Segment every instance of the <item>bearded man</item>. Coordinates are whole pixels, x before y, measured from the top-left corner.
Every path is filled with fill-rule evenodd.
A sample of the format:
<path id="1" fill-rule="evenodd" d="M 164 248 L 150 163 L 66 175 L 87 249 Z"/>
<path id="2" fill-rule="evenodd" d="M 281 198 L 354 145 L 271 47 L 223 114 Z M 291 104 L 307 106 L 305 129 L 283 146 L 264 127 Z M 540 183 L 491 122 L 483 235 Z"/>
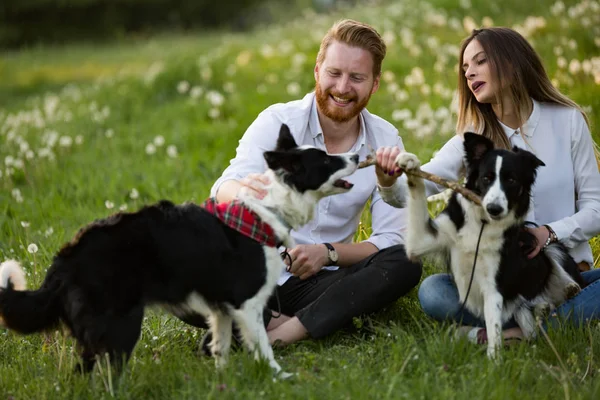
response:
<path id="1" fill-rule="evenodd" d="M 287 267 L 265 313 L 265 322 L 271 343 L 288 344 L 306 338 L 321 338 L 351 324 L 353 317 L 376 311 L 400 298 L 418 284 L 422 272 L 421 265 L 408 260 L 402 243 L 405 224 L 404 210 L 391 207 L 382 200 L 378 192 L 376 174 L 388 173 L 371 167 L 357 170 L 348 180 L 355 185 L 349 192 L 323 199 L 317 206 L 314 219 L 302 228 L 291 232 L 298 246 L 288 250 L 282 261 Z M 219 202 L 229 202 L 243 192 L 260 198 L 265 195 L 264 187 L 270 183 L 263 173 L 265 169 L 263 153 L 275 147 L 281 124 L 287 124 L 298 145 L 311 145 L 332 154 L 357 152 L 362 160 L 373 150 L 385 146 L 403 146 L 397 130 L 390 123 L 366 110 L 370 97 L 379 89 L 382 62 L 387 48 L 379 33 L 370 26 L 353 20 L 342 20 L 335 23 L 323 38 L 314 68 L 315 90 L 300 100 L 270 106 L 262 112 L 246 131 L 240 141 L 235 158 L 212 187 L 211 194 Z M 360 243 L 353 243 L 363 209 L 369 200 L 372 217 L 372 235 Z M 209 337 L 205 337 L 203 349 L 208 352 Z"/>

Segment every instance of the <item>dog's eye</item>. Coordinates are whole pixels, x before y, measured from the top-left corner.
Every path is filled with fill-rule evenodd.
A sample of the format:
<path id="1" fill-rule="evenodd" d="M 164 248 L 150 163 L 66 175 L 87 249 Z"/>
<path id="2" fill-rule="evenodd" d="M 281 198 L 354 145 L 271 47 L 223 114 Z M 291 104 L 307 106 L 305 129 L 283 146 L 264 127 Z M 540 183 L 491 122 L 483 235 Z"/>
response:
<path id="1" fill-rule="evenodd" d="M 507 179 L 507 183 L 511 185 L 515 184 L 516 182 L 516 180 L 514 178 L 510 177 Z"/>
<path id="2" fill-rule="evenodd" d="M 484 184 L 488 184 L 492 181 L 491 180 L 488 176 L 484 176 L 482 179 L 482 181 Z"/>

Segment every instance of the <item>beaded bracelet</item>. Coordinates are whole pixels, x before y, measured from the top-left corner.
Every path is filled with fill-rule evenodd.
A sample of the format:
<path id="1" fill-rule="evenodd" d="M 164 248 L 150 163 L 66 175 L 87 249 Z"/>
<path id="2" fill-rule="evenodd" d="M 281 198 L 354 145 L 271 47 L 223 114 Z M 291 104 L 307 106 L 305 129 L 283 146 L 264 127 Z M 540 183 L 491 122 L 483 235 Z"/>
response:
<path id="1" fill-rule="evenodd" d="M 549 245 L 552 243 L 557 242 L 558 240 L 557 236 L 553 229 L 548 225 L 542 225 L 548 230 L 549 234 L 549 235 L 545 243 L 542 248 L 543 249 L 544 249 Z"/>

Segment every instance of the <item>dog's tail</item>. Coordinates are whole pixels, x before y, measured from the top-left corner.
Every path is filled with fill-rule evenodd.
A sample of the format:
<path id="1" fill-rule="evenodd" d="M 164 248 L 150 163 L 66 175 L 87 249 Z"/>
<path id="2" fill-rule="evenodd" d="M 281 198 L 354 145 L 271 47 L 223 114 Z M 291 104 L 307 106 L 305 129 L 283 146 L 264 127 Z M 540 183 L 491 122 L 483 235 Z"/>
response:
<path id="1" fill-rule="evenodd" d="M 56 286 L 45 284 L 37 290 L 27 292 L 25 274 L 17 261 L 9 260 L 0 264 L 0 325 L 23 334 L 38 332 L 56 325 L 59 321 L 60 316 Z"/>

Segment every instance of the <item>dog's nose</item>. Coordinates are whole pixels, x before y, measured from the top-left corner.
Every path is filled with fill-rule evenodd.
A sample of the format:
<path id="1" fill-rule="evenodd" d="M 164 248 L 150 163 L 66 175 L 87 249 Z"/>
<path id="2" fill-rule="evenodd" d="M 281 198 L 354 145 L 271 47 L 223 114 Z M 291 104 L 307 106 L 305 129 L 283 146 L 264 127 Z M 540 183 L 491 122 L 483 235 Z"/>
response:
<path id="1" fill-rule="evenodd" d="M 493 204 L 488 204 L 486 207 L 487 212 L 492 216 L 497 216 L 501 214 L 503 210 L 504 209 L 500 206 L 492 203 Z"/>
<path id="2" fill-rule="evenodd" d="M 352 162 L 357 163 L 358 163 L 359 159 L 359 155 L 357 154 L 355 154 L 350 157 L 350 158 Z"/>

